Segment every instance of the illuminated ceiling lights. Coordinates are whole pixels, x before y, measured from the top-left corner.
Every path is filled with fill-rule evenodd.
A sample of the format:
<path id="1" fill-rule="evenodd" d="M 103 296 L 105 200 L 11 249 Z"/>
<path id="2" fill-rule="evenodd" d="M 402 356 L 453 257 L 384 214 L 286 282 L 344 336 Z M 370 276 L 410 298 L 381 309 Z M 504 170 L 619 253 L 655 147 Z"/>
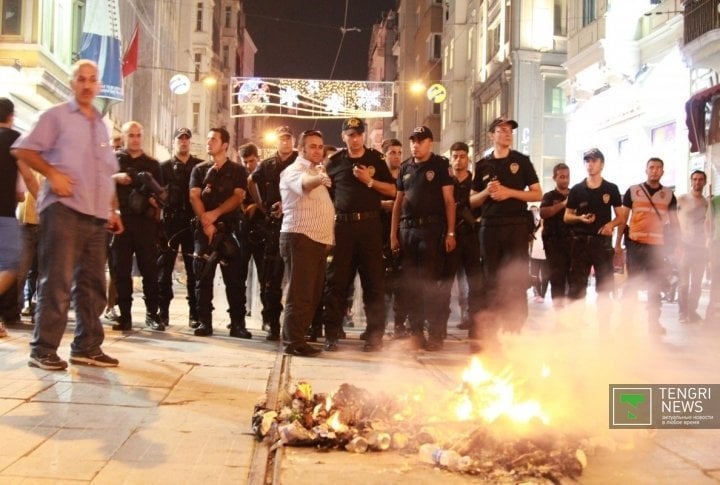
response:
<path id="1" fill-rule="evenodd" d="M 231 94 L 231 117 L 272 116 L 299 118 L 316 118 L 338 119 L 350 117 L 375 118 L 393 117 L 393 82 L 319 80 L 275 78 L 257 78 L 233 77 L 230 84 Z"/>

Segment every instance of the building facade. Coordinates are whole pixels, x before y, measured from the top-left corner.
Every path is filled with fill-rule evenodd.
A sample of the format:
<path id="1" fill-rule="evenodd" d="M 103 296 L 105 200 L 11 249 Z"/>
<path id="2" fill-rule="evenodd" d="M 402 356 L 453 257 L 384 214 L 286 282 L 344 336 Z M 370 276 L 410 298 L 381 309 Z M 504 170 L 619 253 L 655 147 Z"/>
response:
<path id="1" fill-rule="evenodd" d="M 677 188 L 680 193 L 687 191 L 688 154 L 684 104 L 690 94 L 691 74 L 682 56 L 683 21 L 681 0 L 654 1 L 650 0 L 599 0 L 595 2 L 571 0 L 568 11 L 568 58 L 566 64 L 568 80 L 563 87 L 569 100 L 567 108 L 567 154 L 572 173 L 582 173 L 582 151 L 592 146 L 598 146 L 606 156 L 604 175 L 624 189 L 632 184 L 645 179 L 646 160 L 654 155 L 666 161 L 663 184 Z"/>
<path id="2" fill-rule="evenodd" d="M 426 95 L 427 87 L 441 81 L 442 71 L 441 58 L 442 46 L 443 1 L 439 0 L 399 0 L 398 5 L 398 37 L 392 50 L 398 56 L 398 80 L 396 88 L 396 103 L 397 117 L 393 120 L 392 130 L 405 144 L 414 127 L 420 125 L 428 126 L 432 130 L 436 147 L 441 142 L 440 119 L 440 104 L 429 101 Z"/>

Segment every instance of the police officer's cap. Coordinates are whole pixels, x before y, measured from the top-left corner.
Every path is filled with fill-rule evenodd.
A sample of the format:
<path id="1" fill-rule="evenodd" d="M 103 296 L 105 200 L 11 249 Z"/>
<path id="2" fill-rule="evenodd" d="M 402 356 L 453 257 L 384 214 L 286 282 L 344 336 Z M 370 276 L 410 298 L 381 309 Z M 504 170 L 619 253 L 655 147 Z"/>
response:
<path id="1" fill-rule="evenodd" d="M 343 133 L 344 131 L 352 130 L 357 133 L 363 133 L 365 130 L 365 124 L 362 119 L 356 117 L 352 117 L 343 121 L 342 128 Z"/>
<path id="2" fill-rule="evenodd" d="M 410 140 L 421 141 L 425 139 L 433 139 L 433 135 L 430 129 L 426 126 L 419 126 L 414 128 L 409 138 Z"/>
<path id="3" fill-rule="evenodd" d="M 583 153 L 583 160 L 594 159 L 598 159 L 604 162 L 604 156 L 602 152 L 597 148 L 591 148 Z"/>
<path id="4" fill-rule="evenodd" d="M 518 128 L 518 123 L 514 120 L 503 117 L 498 117 L 490 123 L 487 131 L 491 133 L 494 132 L 495 128 L 499 126 L 504 124 L 508 124 L 514 129 Z"/>
<path id="5" fill-rule="evenodd" d="M 275 129 L 275 133 L 278 138 L 285 136 L 290 136 L 292 138 L 293 134 L 289 126 L 280 126 Z"/>
<path id="6" fill-rule="evenodd" d="M 183 127 L 182 128 L 176 129 L 173 136 L 174 139 L 182 136 L 186 136 L 190 139 L 192 137 L 192 133 L 190 129 Z"/>

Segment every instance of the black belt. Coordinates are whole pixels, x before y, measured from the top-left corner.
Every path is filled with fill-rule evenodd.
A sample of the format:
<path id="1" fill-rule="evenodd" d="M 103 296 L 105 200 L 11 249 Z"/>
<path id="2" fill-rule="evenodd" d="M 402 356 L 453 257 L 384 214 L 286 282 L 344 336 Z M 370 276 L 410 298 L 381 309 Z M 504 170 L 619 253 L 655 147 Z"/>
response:
<path id="1" fill-rule="evenodd" d="M 355 222 L 363 220 L 376 219 L 380 218 L 380 211 L 367 211 L 365 212 L 337 213 L 335 216 L 335 221 L 343 223 L 346 222 Z"/>
<path id="2" fill-rule="evenodd" d="M 443 221 L 441 217 L 434 215 L 424 217 L 416 218 L 405 218 L 400 221 L 401 227 L 408 228 L 416 228 L 435 224 L 439 224 Z"/>
<path id="3" fill-rule="evenodd" d="M 612 236 L 608 236 L 597 234 L 574 234 L 572 237 L 573 240 L 584 241 L 589 241 L 598 239 L 601 240 L 612 239 Z"/>
<path id="4" fill-rule="evenodd" d="M 508 225 L 527 225 L 529 220 L 527 216 L 514 216 L 506 217 L 503 216 L 499 217 L 481 218 L 481 225 L 488 227 Z"/>

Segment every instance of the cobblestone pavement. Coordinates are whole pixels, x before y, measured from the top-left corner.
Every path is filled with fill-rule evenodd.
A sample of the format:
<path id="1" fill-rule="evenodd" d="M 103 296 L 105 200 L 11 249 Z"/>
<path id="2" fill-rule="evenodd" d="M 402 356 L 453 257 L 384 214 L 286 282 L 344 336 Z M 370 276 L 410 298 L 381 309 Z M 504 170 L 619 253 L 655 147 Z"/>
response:
<path id="1" fill-rule="evenodd" d="M 252 341 L 227 338 L 224 288 L 216 287 L 216 335 L 210 338 L 194 337 L 187 325 L 187 311 L 181 287 L 171 309 L 171 326 L 165 334 L 143 328 L 142 297 L 135 294 L 134 331 L 123 334 L 107 329 L 104 351 L 121 360 L 120 368 L 106 369 L 72 366 L 65 372 L 47 372 L 26 366 L 32 326 L 10 327 L 10 336 L 0 341 L 0 484 L 52 483 L 257 483 L 266 463 L 257 463 L 258 445 L 250 431 L 250 418 L 254 404 L 272 385 L 281 347 L 264 339 L 258 320 L 249 318 Z M 593 436 L 604 446 L 589 457 L 589 464 L 579 482 L 590 484 L 623 483 L 716 483 L 720 481 L 720 430 L 680 430 L 624 431 L 608 430 L 608 383 L 720 383 L 719 321 L 684 326 L 677 322 L 677 305 L 665 303 L 662 320 L 669 332 L 661 338 L 647 336 L 641 321 L 642 310 L 614 305 L 595 314 L 593 303 L 556 315 L 548 303 L 530 303 L 531 315 L 522 336 L 502 336 L 502 350 L 480 354 L 487 366 L 498 368 L 511 365 L 518 376 L 528 376 L 545 364 L 553 372 L 543 384 L 543 402 L 553 414 L 553 425 Z M 453 390 L 470 358 L 469 346 L 451 319 L 449 341 L 441 352 L 409 352 L 401 342 L 388 342 L 383 353 L 367 354 L 360 352 L 360 322 L 348 332 L 350 339 L 342 342 L 340 353 L 324 353 L 317 359 L 286 358 L 290 381 L 307 380 L 320 392 L 333 392 L 344 381 L 375 391 L 403 392 L 415 385 L 434 386 L 440 393 Z M 319 453 L 308 448 L 285 448 L 274 475 L 282 484 L 478 483 L 477 478 L 446 472 L 418 462 L 416 455 L 393 452 L 358 455 L 342 452 Z M 596 318 L 613 323 L 610 331 L 599 337 Z M 60 350 L 61 357 L 68 358 L 72 322 Z"/>

